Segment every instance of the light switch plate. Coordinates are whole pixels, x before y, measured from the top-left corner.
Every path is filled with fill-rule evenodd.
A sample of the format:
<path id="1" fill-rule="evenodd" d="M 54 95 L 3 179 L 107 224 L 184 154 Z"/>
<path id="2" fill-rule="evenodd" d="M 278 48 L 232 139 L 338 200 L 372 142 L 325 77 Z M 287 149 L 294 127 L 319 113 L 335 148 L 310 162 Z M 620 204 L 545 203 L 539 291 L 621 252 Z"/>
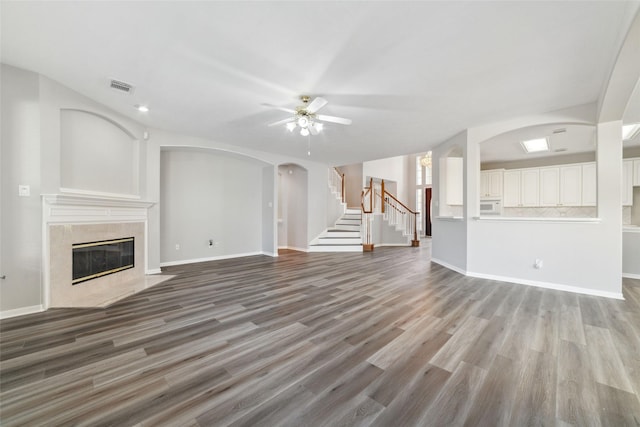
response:
<path id="1" fill-rule="evenodd" d="M 30 186 L 28 185 L 19 185 L 19 190 L 18 195 L 21 197 L 26 197 L 30 196 Z"/>

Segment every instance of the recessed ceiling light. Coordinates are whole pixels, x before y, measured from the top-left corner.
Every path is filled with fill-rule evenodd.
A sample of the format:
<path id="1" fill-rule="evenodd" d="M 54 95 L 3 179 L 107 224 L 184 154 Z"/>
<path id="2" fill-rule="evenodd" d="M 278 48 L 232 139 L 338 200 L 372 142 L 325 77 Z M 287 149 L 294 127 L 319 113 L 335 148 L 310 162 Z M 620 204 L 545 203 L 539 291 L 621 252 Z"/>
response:
<path id="1" fill-rule="evenodd" d="M 521 143 L 526 153 L 533 153 L 540 152 L 549 151 L 549 146 L 547 138 L 538 138 L 536 139 L 522 141 Z"/>
<path id="2" fill-rule="evenodd" d="M 136 105 L 135 107 L 139 112 L 143 112 L 145 113 L 149 111 L 149 108 L 147 106 L 143 105 Z"/>
<path id="3" fill-rule="evenodd" d="M 637 135 L 639 130 L 640 130 L 640 123 L 634 123 L 636 124 L 632 124 L 624 125 L 622 127 L 622 138 L 624 141 L 632 139 Z"/>

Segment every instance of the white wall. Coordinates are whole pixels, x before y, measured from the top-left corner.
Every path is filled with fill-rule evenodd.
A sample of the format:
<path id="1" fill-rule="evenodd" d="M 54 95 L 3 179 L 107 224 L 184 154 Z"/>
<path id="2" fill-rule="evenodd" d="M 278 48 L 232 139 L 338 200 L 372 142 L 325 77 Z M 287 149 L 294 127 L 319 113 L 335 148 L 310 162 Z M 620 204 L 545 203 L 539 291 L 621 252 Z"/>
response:
<path id="1" fill-rule="evenodd" d="M 550 220 L 542 221 L 518 221 L 478 220 L 474 219 L 479 198 L 479 143 L 490 131 L 487 125 L 478 131 L 469 129 L 466 172 L 475 176 L 466 182 L 468 216 L 465 220 L 468 226 L 468 261 L 466 271 L 471 275 L 547 287 L 614 297 L 621 297 L 621 186 L 622 148 L 620 122 L 598 124 L 597 165 L 598 169 L 598 222 L 581 221 L 563 222 Z M 595 121 L 595 109 L 578 106 L 571 115 L 573 123 L 587 123 Z M 568 114 L 568 110 L 543 116 L 531 117 L 531 124 L 560 123 Z M 535 259 L 543 260 L 543 267 L 539 269 L 534 268 Z M 494 130 L 502 132 L 505 124 L 498 124 Z M 520 123 L 526 122 L 525 118 L 521 118 Z"/>
<path id="2" fill-rule="evenodd" d="M 1 72 L 2 109 L 1 120 L 1 145 L 0 149 L 1 173 L 0 262 L 0 275 L 6 275 L 5 279 L 0 281 L 0 310 L 4 311 L 28 307 L 39 307 L 42 303 L 41 297 L 42 237 L 41 233 L 42 213 L 40 197 L 41 186 L 40 163 L 41 159 L 40 146 L 40 129 L 39 78 L 37 74 L 2 65 Z M 29 185 L 31 193 L 30 197 L 18 197 L 18 185 Z"/>
<path id="3" fill-rule="evenodd" d="M 370 177 L 388 180 L 395 181 L 397 185 L 397 194 L 394 195 L 402 202 L 407 204 L 409 199 L 408 192 L 408 187 L 412 184 L 409 180 L 409 174 L 410 165 L 408 165 L 409 160 L 407 156 L 399 156 L 390 158 L 364 162 L 362 168 L 363 186 L 368 186 L 367 178 Z"/>
<path id="4" fill-rule="evenodd" d="M 275 168 L 271 165 L 262 167 L 262 207 L 261 211 L 262 223 L 262 252 L 268 255 L 277 256 L 276 226 L 275 209 L 277 205 L 276 194 L 276 175 Z"/>
<path id="5" fill-rule="evenodd" d="M 354 164 L 336 167 L 338 170 L 345 175 L 345 201 L 348 207 L 360 209 L 361 207 L 361 194 L 363 187 L 363 166 L 362 162 L 357 164 Z"/>
<path id="6" fill-rule="evenodd" d="M 463 199 L 465 203 L 464 207 L 460 208 L 464 217 L 468 206 L 466 202 L 467 186 L 466 182 L 469 171 L 467 167 L 467 133 L 465 130 L 432 150 L 433 167 L 432 176 L 432 210 L 434 214 L 432 221 L 432 258 L 437 262 L 461 272 L 465 272 L 467 268 L 467 220 L 463 219 L 444 218 L 441 212 L 442 205 L 441 200 L 442 191 L 441 180 L 440 159 L 445 158 L 454 149 L 462 154 L 464 178 Z M 450 215 L 450 211 L 446 209 L 445 214 Z"/>
<path id="7" fill-rule="evenodd" d="M 243 159 L 228 154 L 197 150 L 168 150 L 161 153 L 161 225 L 160 229 L 161 243 L 161 263 L 165 264 L 235 255 L 260 253 L 262 249 L 262 194 L 263 164 L 251 159 Z M 209 240 L 213 240 L 214 245 L 209 247 Z"/>

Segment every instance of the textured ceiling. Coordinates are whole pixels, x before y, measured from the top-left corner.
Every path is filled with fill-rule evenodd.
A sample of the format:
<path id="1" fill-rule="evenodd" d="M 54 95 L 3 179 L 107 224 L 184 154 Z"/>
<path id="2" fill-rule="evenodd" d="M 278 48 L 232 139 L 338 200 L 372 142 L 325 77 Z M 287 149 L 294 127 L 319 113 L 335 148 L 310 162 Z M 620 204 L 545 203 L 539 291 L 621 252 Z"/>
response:
<path id="1" fill-rule="evenodd" d="M 22 2 L 1 2 L 1 58 L 4 63 L 36 71 L 149 126 L 207 138 L 215 141 L 298 157 L 307 157 L 306 138 L 266 124 L 286 117 L 286 113 L 265 108 L 262 102 L 290 108 L 299 105 L 298 95 L 322 96 L 330 102 L 321 113 L 353 119 L 352 126 L 328 124 L 322 134 L 311 138 L 313 159 L 336 165 L 424 151 L 468 127 L 531 113 L 538 113 L 596 101 L 601 94 L 638 2 L 269 2 Z M 111 77 L 136 85 L 134 95 L 123 95 L 107 88 Z M 132 106 L 145 103 L 152 111 L 141 115 Z"/>

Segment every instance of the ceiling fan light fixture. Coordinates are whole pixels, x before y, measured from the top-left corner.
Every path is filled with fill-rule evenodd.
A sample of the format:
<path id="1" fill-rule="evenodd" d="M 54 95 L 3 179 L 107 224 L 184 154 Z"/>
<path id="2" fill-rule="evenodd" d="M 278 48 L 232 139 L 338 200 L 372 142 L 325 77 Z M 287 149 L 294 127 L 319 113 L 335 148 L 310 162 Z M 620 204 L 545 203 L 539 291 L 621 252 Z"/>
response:
<path id="1" fill-rule="evenodd" d="M 296 128 L 296 123 L 294 122 L 290 122 L 286 124 L 286 128 L 291 132 Z"/>
<path id="2" fill-rule="evenodd" d="M 307 127 L 302 127 L 304 128 L 301 128 L 300 133 L 303 136 L 308 136 L 310 134 L 309 129 L 305 128 Z"/>
<path id="3" fill-rule="evenodd" d="M 306 116 L 302 116 L 298 118 L 297 123 L 301 128 L 306 128 L 309 124 L 309 120 Z"/>
<path id="4" fill-rule="evenodd" d="M 321 123 L 316 122 L 315 121 L 314 126 L 317 132 L 321 132 L 323 129 L 323 124 Z"/>

